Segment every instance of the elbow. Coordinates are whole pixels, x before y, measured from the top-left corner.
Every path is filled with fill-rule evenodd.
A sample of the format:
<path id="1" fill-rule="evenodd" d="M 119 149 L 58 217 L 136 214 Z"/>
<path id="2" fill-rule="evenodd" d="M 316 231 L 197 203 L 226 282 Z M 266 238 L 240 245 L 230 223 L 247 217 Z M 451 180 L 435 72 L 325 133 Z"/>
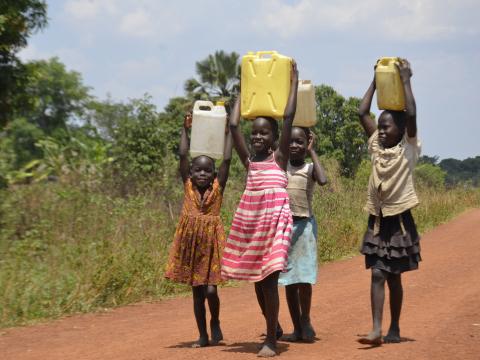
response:
<path id="1" fill-rule="evenodd" d="M 284 121 L 293 123 L 293 122 L 295 115 L 295 111 L 289 111 L 284 114 Z"/>
<path id="2" fill-rule="evenodd" d="M 360 107 L 357 112 L 358 117 L 361 119 L 362 119 L 367 115 L 369 115 L 369 110 L 367 109 L 363 109 L 365 108 Z"/>

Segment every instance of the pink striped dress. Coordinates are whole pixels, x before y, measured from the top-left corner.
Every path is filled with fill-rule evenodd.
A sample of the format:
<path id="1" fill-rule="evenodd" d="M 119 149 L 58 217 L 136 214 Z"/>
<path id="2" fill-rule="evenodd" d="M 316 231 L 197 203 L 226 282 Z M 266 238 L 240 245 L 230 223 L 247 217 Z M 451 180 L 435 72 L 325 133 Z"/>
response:
<path id="1" fill-rule="evenodd" d="M 261 280 L 276 271 L 283 271 L 286 267 L 292 231 L 292 216 L 290 211 L 288 194 L 286 190 L 288 180 L 285 171 L 281 169 L 273 158 L 260 162 L 250 162 L 248 172 L 246 188 L 242 196 L 234 217 L 224 251 L 222 261 L 222 276 L 227 279 L 246 280 L 256 282 Z"/>

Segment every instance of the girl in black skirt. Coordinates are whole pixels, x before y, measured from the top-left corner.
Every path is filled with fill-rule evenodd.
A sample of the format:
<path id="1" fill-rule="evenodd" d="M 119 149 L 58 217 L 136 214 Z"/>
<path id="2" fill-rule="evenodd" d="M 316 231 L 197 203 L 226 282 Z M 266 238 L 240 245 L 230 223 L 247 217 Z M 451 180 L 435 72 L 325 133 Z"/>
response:
<path id="1" fill-rule="evenodd" d="M 399 320 L 402 306 L 403 290 L 401 280 L 401 274 L 406 271 L 417 269 L 420 258 L 419 236 L 410 210 L 419 203 L 414 189 L 412 174 L 420 152 L 420 144 L 417 138 L 416 117 L 416 107 L 410 83 L 412 73 L 409 62 L 401 58 L 396 65 L 399 70 L 405 97 L 405 111 L 384 110 L 379 117 L 377 126 L 370 116 L 371 101 L 376 88 L 375 77 L 363 98 L 359 110 L 359 116 L 368 138 L 368 148 L 372 163 L 372 172 L 369 182 L 367 203 L 364 209 L 369 212 L 368 227 L 363 240 L 361 251 L 365 256 L 366 267 L 371 269 L 371 302 L 373 322 L 373 329 L 366 337 L 361 337 L 358 341 L 363 344 L 379 345 L 383 342 L 400 342 L 400 333 Z M 390 291 L 391 324 L 386 336 L 382 338 L 382 318 L 385 293 L 384 286 L 386 281 Z"/>

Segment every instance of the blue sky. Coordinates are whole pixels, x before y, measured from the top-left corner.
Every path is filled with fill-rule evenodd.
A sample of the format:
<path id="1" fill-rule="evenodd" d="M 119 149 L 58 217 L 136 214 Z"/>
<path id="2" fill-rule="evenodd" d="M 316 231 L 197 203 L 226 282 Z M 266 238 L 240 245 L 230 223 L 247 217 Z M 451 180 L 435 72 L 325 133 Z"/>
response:
<path id="1" fill-rule="evenodd" d="M 374 62 L 381 56 L 401 56 L 410 59 L 414 73 L 412 82 L 417 104 L 419 135 L 422 141 L 424 154 L 462 159 L 480 155 L 480 120 L 473 117 L 475 107 L 479 105 L 480 71 L 480 0 L 335 0 L 245 0 L 241 1 L 181 0 L 170 1 L 158 0 L 57 0 L 48 2 L 49 27 L 31 37 L 28 47 L 20 53 L 24 60 L 58 57 L 69 69 L 81 72 L 85 84 L 92 86 L 92 93 L 103 100 L 108 95 L 117 100 L 140 97 L 145 93 L 150 93 L 161 110 L 170 97 L 183 95 L 183 84 L 186 79 L 195 75 L 195 62 L 218 50 L 233 51 L 243 54 L 250 50 L 273 50 L 294 57 L 298 64 L 301 78 L 330 85 L 343 95 L 361 97 L 372 79 Z"/>

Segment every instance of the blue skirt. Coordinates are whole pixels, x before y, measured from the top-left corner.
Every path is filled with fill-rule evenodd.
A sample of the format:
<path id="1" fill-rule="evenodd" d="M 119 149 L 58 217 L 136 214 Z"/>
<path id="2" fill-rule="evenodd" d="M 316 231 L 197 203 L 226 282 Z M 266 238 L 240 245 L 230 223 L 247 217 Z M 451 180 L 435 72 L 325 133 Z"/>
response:
<path id="1" fill-rule="evenodd" d="M 293 222 L 293 233 L 290 247 L 288 253 L 288 264 L 285 272 L 280 273 L 278 284 L 285 286 L 300 283 L 305 283 L 316 284 L 318 268 L 317 253 L 317 224 L 315 219 L 312 215 L 311 217 L 299 220 Z"/>

